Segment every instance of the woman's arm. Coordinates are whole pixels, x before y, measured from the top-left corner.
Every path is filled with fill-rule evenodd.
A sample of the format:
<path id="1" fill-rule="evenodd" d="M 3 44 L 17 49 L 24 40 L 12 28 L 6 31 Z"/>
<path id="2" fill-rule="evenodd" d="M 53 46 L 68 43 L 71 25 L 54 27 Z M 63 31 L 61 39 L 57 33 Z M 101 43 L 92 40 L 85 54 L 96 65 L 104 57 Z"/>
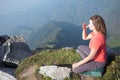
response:
<path id="1" fill-rule="evenodd" d="M 95 49 L 91 49 L 90 53 L 87 57 L 80 61 L 76 63 L 73 63 L 72 68 L 73 68 L 77 67 L 93 59 L 97 52 L 97 50 Z"/>
<path id="2" fill-rule="evenodd" d="M 91 34 L 88 35 L 86 31 L 87 27 L 86 29 L 86 23 L 83 23 L 82 26 L 83 29 L 82 34 L 82 38 L 83 40 L 87 40 L 91 39 L 92 35 L 91 37 Z"/>

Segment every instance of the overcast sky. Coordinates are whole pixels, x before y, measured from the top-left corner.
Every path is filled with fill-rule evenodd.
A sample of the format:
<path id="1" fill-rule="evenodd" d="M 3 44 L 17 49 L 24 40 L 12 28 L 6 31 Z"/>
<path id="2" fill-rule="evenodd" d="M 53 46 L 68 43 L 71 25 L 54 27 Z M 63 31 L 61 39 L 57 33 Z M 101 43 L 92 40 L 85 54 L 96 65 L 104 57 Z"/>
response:
<path id="1" fill-rule="evenodd" d="M 22 11 L 33 8 L 37 6 L 41 3 L 42 5 L 42 2 L 46 1 L 44 0 L 0 0 L 0 15 L 5 15 L 18 11 Z"/>

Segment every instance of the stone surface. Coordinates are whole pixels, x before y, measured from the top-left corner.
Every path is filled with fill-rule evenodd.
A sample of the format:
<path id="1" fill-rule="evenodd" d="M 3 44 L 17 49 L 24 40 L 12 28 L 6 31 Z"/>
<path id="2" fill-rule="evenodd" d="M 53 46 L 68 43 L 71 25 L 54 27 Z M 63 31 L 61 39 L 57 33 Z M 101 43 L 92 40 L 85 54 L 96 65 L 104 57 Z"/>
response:
<path id="1" fill-rule="evenodd" d="M 11 75 L 8 74 L 4 72 L 0 71 L 0 80 L 18 80 L 16 78 Z"/>
<path id="2" fill-rule="evenodd" d="M 54 80 L 64 80 L 64 78 L 69 78 L 70 77 L 71 69 L 72 68 L 64 67 L 60 67 L 52 65 L 50 66 L 41 66 L 39 72 L 41 74 L 45 76 L 47 76 L 53 79 Z"/>
<path id="3" fill-rule="evenodd" d="M 11 37 L 6 41 L 1 45 L 3 46 L 0 46 L 0 62 L 4 62 L 13 63 L 18 65 L 19 63 L 20 62 L 27 57 L 31 56 L 32 54 L 32 52 L 27 44 L 26 44 L 24 39 L 22 38 L 24 37 L 18 36 L 13 36 Z"/>
<path id="4" fill-rule="evenodd" d="M 0 71 L 10 74 L 10 75 L 15 76 L 15 72 L 14 74 L 16 68 L 3 67 L 0 67 Z"/>

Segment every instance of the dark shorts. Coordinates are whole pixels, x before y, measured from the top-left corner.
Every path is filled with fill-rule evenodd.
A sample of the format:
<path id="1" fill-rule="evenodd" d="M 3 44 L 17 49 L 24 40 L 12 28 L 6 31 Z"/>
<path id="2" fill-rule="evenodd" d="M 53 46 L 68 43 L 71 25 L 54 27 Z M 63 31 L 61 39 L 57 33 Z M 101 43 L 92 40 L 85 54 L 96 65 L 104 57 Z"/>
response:
<path id="1" fill-rule="evenodd" d="M 106 62 L 97 62 L 93 60 L 90 61 L 84 64 L 79 66 L 79 67 L 73 69 L 72 71 L 76 73 L 78 73 L 86 71 L 95 70 L 99 68 L 103 68 L 105 66 Z M 90 50 L 88 46 L 84 46 L 82 45 L 78 47 L 77 51 L 80 55 L 83 59 L 84 58 L 89 55 L 90 51 Z"/>

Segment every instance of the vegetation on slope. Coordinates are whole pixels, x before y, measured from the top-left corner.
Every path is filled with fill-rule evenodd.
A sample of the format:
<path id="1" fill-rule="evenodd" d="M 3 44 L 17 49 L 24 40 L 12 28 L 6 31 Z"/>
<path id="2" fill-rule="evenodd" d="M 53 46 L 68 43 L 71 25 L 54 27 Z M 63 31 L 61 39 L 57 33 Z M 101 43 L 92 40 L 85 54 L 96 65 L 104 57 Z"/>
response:
<path id="1" fill-rule="evenodd" d="M 74 49 L 67 50 L 65 49 L 61 49 L 57 50 L 46 50 L 39 52 L 32 56 L 28 58 L 21 62 L 21 63 L 18 68 L 17 67 L 16 73 L 18 80 L 27 80 L 28 77 L 32 77 L 30 76 L 22 77 L 20 74 L 24 73 L 25 71 L 26 70 L 31 67 L 35 65 L 37 65 L 36 69 L 35 67 L 35 72 L 34 74 L 36 78 L 36 80 L 51 80 L 50 78 L 46 77 L 43 76 L 38 73 L 39 69 L 40 66 L 45 65 L 51 65 L 56 64 L 54 65 L 58 64 L 56 65 L 60 64 L 58 65 L 63 64 L 72 64 L 72 63 L 77 61 L 80 60 L 80 56 L 76 53 Z M 95 78 L 95 80 L 119 80 L 120 78 L 120 55 L 111 55 L 110 57 L 109 55 L 108 62 L 108 63 L 105 70 L 105 73 L 102 78 Z M 78 74 L 74 74 L 73 72 L 71 79 L 66 79 L 69 80 L 80 80 L 80 76 Z M 28 73 L 30 73 L 29 71 Z"/>
<path id="2" fill-rule="evenodd" d="M 120 53 L 119 55 L 117 54 L 118 55 L 111 54 L 113 55 L 109 55 L 108 60 L 107 67 L 106 65 L 106 70 L 104 76 L 100 79 L 103 80 L 120 80 Z"/>
<path id="3" fill-rule="evenodd" d="M 82 30 L 81 26 L 77 26 L 77 25 L 66 22 L 62 22 L 52 21 L 42 27 L 39 31 L 34 34 L 33 33 L 30 37 L 31 44 L 30 42 L 31 46 L 35 47 L 34 48 L 38 47 L 36 48 L 54 48 L 56 49 L 68 46 L 70 47 L 73 46 L 71 47 L 76 47 L 80 44 L 86 44 L 87 46 L 88 42 L 89 41 L 83 41 L 81 36 Z"/>
<path id="4" fill-rule="evenodd" d="M 115 37 L 111 37 L 107 42 L 108 46 L 114 48 L 116 48 L 120 46 L 120 36 L 113 36 Z"/>
<path id="5" fill-rule="evenodd" d="M 110 50 L 111 48 L 111 53 L 119 54 L 120 52 L 120 34 L 116 34 L 118 35 L 111 35 L 114 37 L 109 37 L 107 40 L 107 45 L 109 48 Z"/>
<path id="6" fill-rule="evenodd" d="M 17 76 L 18 75 L 24 70 L 33 65 L 38 65 L 37 69 L 35 70 L 38 70 L 40 66 L 45 65 L 51 65 L 56 64 L 54 65 L 67 64 L 72 64 L 72 63 L 77 61 L 81 59 L 80 58 L 78 54 L 73 50 L 67 50 L 62 49 L 58 50 L 45 50 L 41 52 L 37 53 L 34 55 L 26 59 L 22 62 L 21 63 L 17 69 L 16 72 Z M 21 78 L 19 76 L 16 77 Z"/>

